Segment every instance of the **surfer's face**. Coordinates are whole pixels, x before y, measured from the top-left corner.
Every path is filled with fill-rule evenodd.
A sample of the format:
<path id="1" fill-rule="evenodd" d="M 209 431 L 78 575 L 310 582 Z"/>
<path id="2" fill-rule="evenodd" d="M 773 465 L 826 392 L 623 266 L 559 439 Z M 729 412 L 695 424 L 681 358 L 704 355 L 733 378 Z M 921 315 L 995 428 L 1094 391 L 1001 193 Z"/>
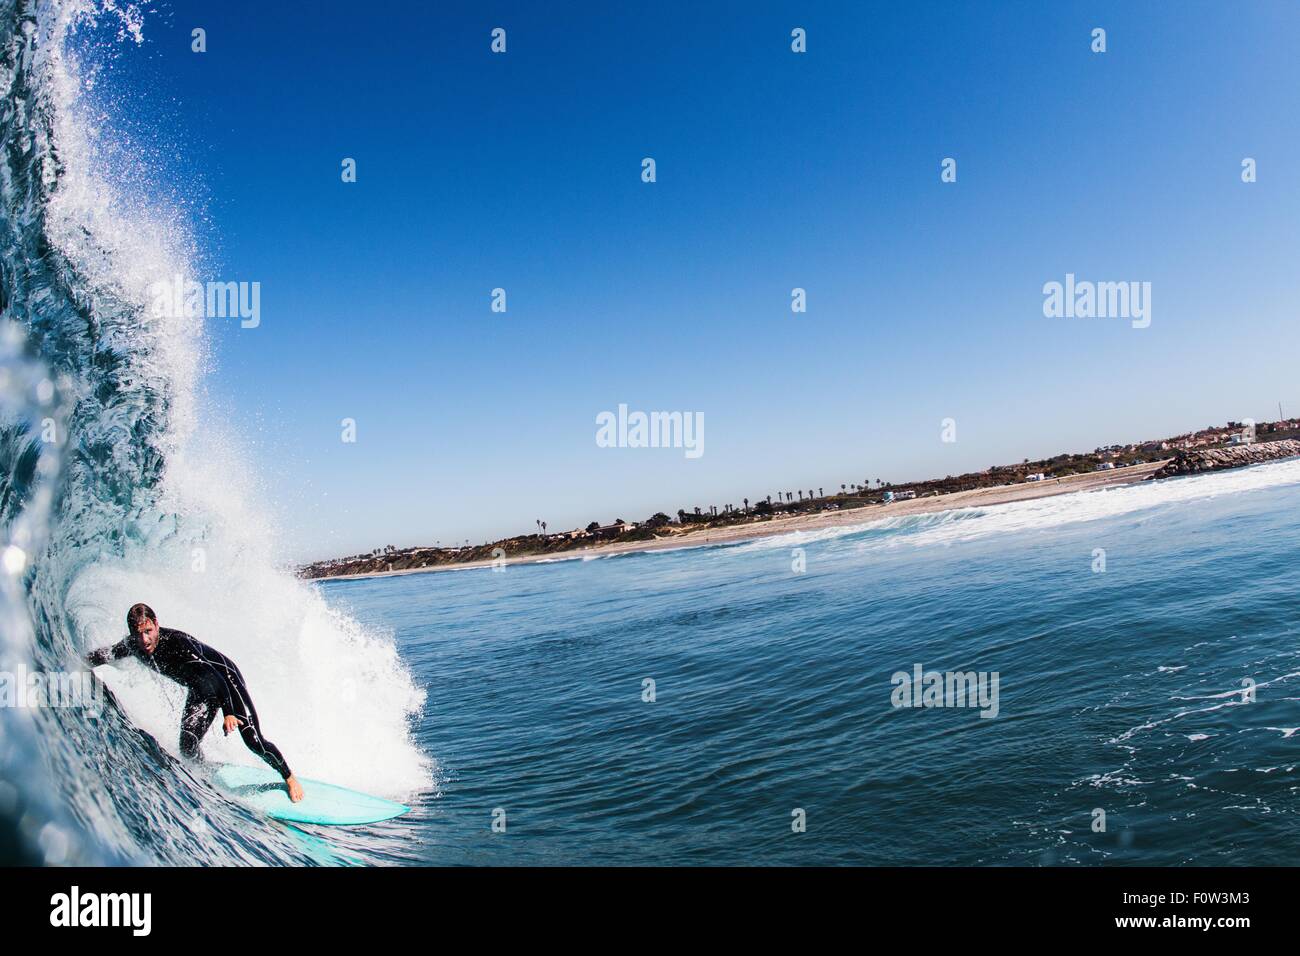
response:
<path id="1" fill-rule="evenodd" d="M 158 623 L 147 619 L 140 622 L 137 626 L 136 634 L 137 640 L 146 654 L 152 655 L 156 648 L 159 635 Z"/>

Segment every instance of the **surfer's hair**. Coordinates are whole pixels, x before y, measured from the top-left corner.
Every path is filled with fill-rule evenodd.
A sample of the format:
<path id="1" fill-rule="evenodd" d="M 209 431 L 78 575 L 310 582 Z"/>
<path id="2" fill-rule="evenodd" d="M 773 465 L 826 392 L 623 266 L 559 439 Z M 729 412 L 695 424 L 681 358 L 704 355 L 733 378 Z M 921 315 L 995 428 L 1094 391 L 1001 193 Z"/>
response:
<path id="1" fill-rule="evenodd" d="M 155 613 L 152 608 L 143 603 L 137 603 L 131 607 L 127 613 L 126 619 L 129 633 L 134 634 L 141 623 L 146 620 L 157 623 L 157 618 Z"/>

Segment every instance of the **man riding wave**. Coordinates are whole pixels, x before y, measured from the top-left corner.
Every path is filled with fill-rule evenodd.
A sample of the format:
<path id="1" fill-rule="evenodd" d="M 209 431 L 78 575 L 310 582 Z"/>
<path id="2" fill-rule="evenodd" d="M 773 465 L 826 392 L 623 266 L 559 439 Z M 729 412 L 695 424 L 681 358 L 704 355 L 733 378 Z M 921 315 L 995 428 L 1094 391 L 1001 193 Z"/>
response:
<path id="1" fill-rule="evenodd" d="M 114 645 L 96 650 L 86 657 L 92 667 L 132 656 L 163 676 L 189 689 L 181 720 L 180 748 L 183 756 L 193 759 L 199 758 L 199 743 L 210 727 L 219 708 L 224 713 L 223 730 L 226 735 L 238 731 L 249 750 L 258 755 L 284 778 L 290 799 L 295 803 L 303 799 L 303 791 L 277 747 L 263 736 L 255 709 L 241 674 L 234 662 L 216 650 L 181 631 L 159 626 L 155 612 L 147 604 L 132 605 L 127 615 L 128 636 Z"/>

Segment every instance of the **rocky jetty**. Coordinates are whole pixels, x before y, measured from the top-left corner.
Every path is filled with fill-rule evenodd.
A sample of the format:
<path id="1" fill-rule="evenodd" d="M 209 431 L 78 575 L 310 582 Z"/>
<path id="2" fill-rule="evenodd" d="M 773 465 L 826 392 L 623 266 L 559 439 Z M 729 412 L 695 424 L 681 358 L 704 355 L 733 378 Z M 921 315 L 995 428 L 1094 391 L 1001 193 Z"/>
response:
<path id="1" fill-rule="evenodd" d="M 1290 439 L 1256 444 L 1226 446 L 1188 451 L 1179 451 L 1172 460 L 1152 475 L 1156 479 L 1239 467 L 1296 456 L 1300 456 L 1300 441 Z"/>

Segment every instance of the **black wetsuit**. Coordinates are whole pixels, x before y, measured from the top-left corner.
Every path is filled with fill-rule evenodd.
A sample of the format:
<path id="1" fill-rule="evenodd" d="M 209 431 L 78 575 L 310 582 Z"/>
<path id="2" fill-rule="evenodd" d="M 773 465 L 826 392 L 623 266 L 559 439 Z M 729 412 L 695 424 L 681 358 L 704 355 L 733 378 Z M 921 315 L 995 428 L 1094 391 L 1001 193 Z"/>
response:
<path id="1" fill-rule="evenodd" d="M 199 757 L 199 743 L 210 727 L 219 708 L 228 716 L 234 716 L 240 719 L 240 733 L 247 747 L 287 779 L 292 773 L 277 747 L 263 737 L 257 715 L 241 674 L 235 664 L 221 653 L 179 630 L 160 627 L 158 641 L 153 654 L 146 654 L 136 636 L 129 636 L 109 647 L 96 650 L 87 657 L 89 664 L 95 666 L 131 656 L 164 676 L 185 686 L 188 690 L 181 723 L 180 748 L 185 758 Z"/>

